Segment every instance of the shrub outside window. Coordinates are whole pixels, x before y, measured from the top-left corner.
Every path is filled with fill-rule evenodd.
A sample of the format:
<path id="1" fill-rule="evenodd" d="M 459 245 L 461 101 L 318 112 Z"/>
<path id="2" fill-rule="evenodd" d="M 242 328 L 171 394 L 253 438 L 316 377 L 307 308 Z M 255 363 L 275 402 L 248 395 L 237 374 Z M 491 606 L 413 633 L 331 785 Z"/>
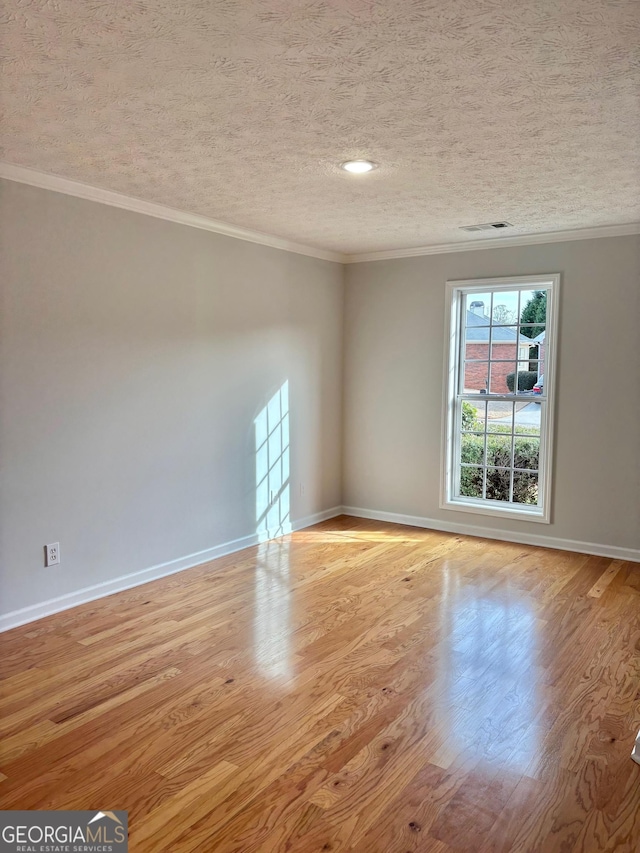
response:
<path id="1" fill-rule="evenodd" d="M 515 278 L 448 282 L 443 433 L 443 468 L 440 506 L 444 508 L 546 522 L 550 522 L 550 505 L 557 306 L 559 274 Z"/>

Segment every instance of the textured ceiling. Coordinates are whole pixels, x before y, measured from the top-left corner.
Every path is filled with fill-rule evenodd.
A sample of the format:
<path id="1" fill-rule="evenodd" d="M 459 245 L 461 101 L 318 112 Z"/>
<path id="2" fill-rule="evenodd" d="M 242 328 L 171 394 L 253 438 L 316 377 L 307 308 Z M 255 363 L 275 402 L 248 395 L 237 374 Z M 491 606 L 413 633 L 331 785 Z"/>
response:
<path id="1" fill-rule="evenodd" d="M 505 219 L 521 234 L 640 221 L 640 4 L 629 0 L 118 0 L 5 0 L 3 15 L 3 160 L 338 252 L 363 252 L 471 239 L 458 226 Z M 337 169 L 339 161 L 364 156 L 379 162 L 381 168 L 366 176 L 351 176 Z"/>

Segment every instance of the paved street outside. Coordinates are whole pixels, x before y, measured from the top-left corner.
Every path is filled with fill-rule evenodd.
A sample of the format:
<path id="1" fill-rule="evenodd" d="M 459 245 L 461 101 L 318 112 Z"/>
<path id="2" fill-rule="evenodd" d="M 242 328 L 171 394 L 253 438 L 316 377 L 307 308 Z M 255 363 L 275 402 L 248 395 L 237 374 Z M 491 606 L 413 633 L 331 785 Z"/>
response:
<path id="1" fill-rule="evenodd" d="M 517 403 L 515 417 L 516 426 L 528 426 L 540 429 L 541 413 L 541 406 L 537 403 L 533 401 L 527 402 L 522 401 Z M 498 424 L 511 425 L 511 415 L 510 415 L 512 404 L 507 402 L 503 403 L 494 402 L 490 403 L 493 415 L 504 409 L 505 417 L 489 417 L 489 424 Z M 482 407 L 478 413 L 479 420 L 484 421 L 483 412 Z"/>
<path id="2" fill-rule="evenodd" d="M 538 403 L 532 402 L 519 409 L 517 403 L 515 417 L 516 425 L 525 425 L 540 428 L 541 412 L 541 407 Z M 511 424 L 511 417 L 506 417 L 502 419 L 491 419 L 491 423 L 500 423 Z"/>

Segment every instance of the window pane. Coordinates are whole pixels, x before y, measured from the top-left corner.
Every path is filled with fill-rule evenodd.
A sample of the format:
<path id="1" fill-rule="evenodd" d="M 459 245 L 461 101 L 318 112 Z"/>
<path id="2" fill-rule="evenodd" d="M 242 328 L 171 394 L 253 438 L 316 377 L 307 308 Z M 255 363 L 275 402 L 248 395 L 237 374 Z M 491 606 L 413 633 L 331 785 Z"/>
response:
<path id="1" fill-rule="evenodd" d="M 488 405 L 487 432 L 494 433 L 511 433 L 513 422 L 513 403 L 498 401 L 489 401 Z"/>
<path id="2" fill-rule="evenodd" d="M 475 393 L 485 392 L 488 386 L 489 370 L 488 362 L 465 362 L 464 368 L 463 389 L 464 393 L 468 393 L 477 392 Z"/>
<path id="3" fill-rule="evenodd" d="M 515 366 L 514 362 L 491 362 L 490 369 L 490 379 L 489 392 L 495 394 L 507 394 L 511 393 L 507 383 L 507 376 L 514 373 Z"/>
<path id="4" fill-rule="evenodd" d="M 472 328 L 464 330 L 466 338 L 463 349 L 463 361 L 468 362 L 486 363 L 489 359 L 489 334 L 490 328 L 487 326 L 480 328 Z M 488 371 L 486 377 L 488 380 Z"/>
<path id="5" fill-rule="evenodd" d="M 490 434 L 487 438 L 487 448 L 486 452 L 488 465 L 499 467 L 511 467 L 512 463 L 512 436 L 509 434 Z"/>
<path id="6" fill-rule="evenodd" d="M 492 329 L 491 335 L 492 339 L 491 348 L 491 359 L 512 361 L 514 364 L 519 355 L 517 346 L 518 342 L 518 335 L 517 326 L 507 327 L 498 326 Z"/>
<path id="7" fill-rule="evenodd" d="M 518 369 L 520 373 L 534 374 L 531 376 L 521 377 L 521 391 L 532 391 L 534 385 L 539 377 L 539 364 L 537 360 L 532 359 L 525 361 L 520 361 Z"/>
<path id="8" fill-rule="evenodd" d="M 463 355 L 465 360 L 470 361 L 489 361 L 489 327 L 482 327 L 484 328 L 467 329 Z"/>
<path id="9" fill-rule="evenodd" d="M 515 424 L 515 433 L 520 434 L 539 435 L 541 422 L 541 403 L 535 398 L 539 395 L 532 395 L 526 399 L 526 401 L 516 403 Z"/>
<path id="10" fill-rule="evenodd" d="M 465 295 L 464 305 L 466 326 L 485 325 L 489 325 L 491 321 L 489 316 L 491 308 L 491 293 L 487 292 L 485 293 L 469 293 Z"/>
<path id="11" fill-rule="evenodd" d="M 478 402 L 462 401 L 462 412 L 461 423 L 463 432 L 484 432 L 484 423 L 486 403 L 479 400 Z"/>
<path id="12" fill-rule="evenodd" d="M 494 465 L 498 468 L 511 468 L 511 435 L 501 435 L 491 434 L 487 436 L 487 465 Z"/>
<path id="13" fill-rule="evenodd" d="M 509 381 L 519 395 L 532 396 L 534 392 L 533 389 L 538 379 L 537 362 L 530 362 L 526 360 L 522 360 L 518 362 L 517 380 L 517 386 L 515 374 L 509 376 Z M 512 374 L 515 368 L 512 365 Z"/>
<path id="14" fill-rule="evenodd" d="M 469 464 L 480 465 L 484 464 L 484 436 L 465 433 L 461 436 L 460 445 L 460 462 L 463 464 Z"/>
<path id="15" fill-rule="evenodd" d="M 529 348 L 529 359 L 533 360 L 538 358 L 538 352 L 541 346 L 544 347 L 544 338 L 547 336 L 539 337 L 541 336 L 536 337 L 537 331 L 540 328 L 544 329 L 544 326 L 520 326 L 519 332 L 520 336 L 520 347 L 523 348 L 527 343 Z"/>
<path id="16" fill-rule="evenodd" d="M 513 502 L 516 503 L 531 505 L 537 505 L 538 501 L 538 474 L 536 473 L 514 471 L 513 498 Z"/>
<path id="17" fill-rule="evenodd" d="M 522 291 L 521 296 L 520 323 L 525 324 L 534 324 L 525 333 L 527 337 L 533 338 L 543 332 L 546 324 L 547 314 L 547 290 L 533 290 L 531 291 Z"/>
<path id="18" fill-rule="evenodd" d="M 462 466 L 460 470 L 460 495 L 467 497 L 471 497 L 482 498 L 483 488 L 483 468 L 468 467 Z"/>
<path id="19" fill-rule="evenodd" d="M 535 374 L 535 380 L 532 386 L 532 395 L 541 397 L 545 395 L 544 378 L 544 362 L 532 361 L 530 365 L 532 369 L 531 372 Z"/>
<path id="20" fill-rule="evenodd" d="M 539 466 L 540 442 L 539 438 L 517 436 L 515 440 L 514 457 L 514 467 L 523 469 L 538 470 Z"/>
<path id="21" fill-rule="evenodd" d="M 508 469 L 503 470 L 496 468 L 486 468 L 486 498 L 499 501 L 509 501 L 510 486 L 511 480 L 511 471 Z"/>
<path id="22" fill-rule="evenodd" d="M 492 320 L 494 324 L 503 325 L 512 325 L 518 323 L 518 291 L 495 291 L 493 295 Z"/>

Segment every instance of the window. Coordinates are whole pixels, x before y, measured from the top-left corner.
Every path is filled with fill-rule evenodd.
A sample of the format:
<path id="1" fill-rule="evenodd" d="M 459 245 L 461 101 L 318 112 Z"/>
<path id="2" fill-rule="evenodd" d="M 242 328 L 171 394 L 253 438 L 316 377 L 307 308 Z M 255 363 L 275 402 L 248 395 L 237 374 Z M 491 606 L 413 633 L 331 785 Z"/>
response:
<path id="1" fill-rule="evenodd" d="M 548 523 L 550 519 L 550 498 L 553 422 L 555 336 L 559 274 L 532 277 L 448 282 L 445 370 L 445 391 L 441 507 Z"/>

